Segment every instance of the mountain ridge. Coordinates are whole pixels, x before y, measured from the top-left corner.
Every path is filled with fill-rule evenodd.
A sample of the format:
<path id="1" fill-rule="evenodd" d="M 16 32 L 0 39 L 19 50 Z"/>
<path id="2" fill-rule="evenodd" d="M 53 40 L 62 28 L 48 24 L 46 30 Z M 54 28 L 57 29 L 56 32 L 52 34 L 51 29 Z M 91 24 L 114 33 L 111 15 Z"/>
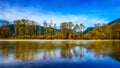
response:
<path id="1" fill-rule="evenodd" d="M 118 18 L 108 23 L 108 25 L 110 25 L 117 22 L 120 22 L 120 18 Z M 89 33 L 87 32 L 93 31 L 91 30 L 95 28 L 93 27 L 89 27 L 83 32 L 85 33 Z"/>

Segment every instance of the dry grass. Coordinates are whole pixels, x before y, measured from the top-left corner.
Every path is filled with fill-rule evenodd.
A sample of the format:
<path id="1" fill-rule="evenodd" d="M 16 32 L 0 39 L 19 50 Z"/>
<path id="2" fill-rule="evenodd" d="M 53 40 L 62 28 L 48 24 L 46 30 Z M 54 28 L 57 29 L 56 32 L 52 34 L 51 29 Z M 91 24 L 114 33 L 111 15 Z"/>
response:
<path id="1" fill-rule="evenodd" d="M 0 39 L 0 41 L 120 41 L 120 40 L 73 40 L 65 39 L 67 40 L 59 39 L 53 39 L 51 40 L 47 39 L 49 40 L 45 39 Z"/>

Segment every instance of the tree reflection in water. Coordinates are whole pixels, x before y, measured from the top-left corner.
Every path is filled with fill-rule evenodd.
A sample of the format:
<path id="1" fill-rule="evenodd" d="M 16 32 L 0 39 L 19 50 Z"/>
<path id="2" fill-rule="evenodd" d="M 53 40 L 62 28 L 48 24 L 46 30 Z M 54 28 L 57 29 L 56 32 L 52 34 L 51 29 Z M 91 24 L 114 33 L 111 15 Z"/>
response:
<path id="1" fill-rule="evenodd" d="M 55 42 L 50 41 L 44 42 L 24 42 L 20 41 L 10 42 L 6 41 L 2 42 L 4 41 L 0 42 L 0 58 L 2 57 L 6 58 L 10 55 L 9 54 L 13 53 L 14 55 L 14 60 L 20 60 L 24 61 L 28 60 L 32 60 L 36 58 L 37 58 L 37 54 L 41 54 L 44 60 L 47 59 L 54 59 L 58 54 L 56 53 L 59 53 L 59 56 L 62 58 L 67 58 L 72 59 L 72 57 L 78 57 L 83 58 L 86 53 L 92 52 L 94 54 L 94 58 L 97 58 L 109 56 L 115 59 L 120 61 L 120 54 L 119 56 L 120 50 L 120 42 L 118 41 L 101 41 L 100 43 L 100 41 L 83 44 L 84 43 L 76 44 L 76 42 L 70 43 L 68 43 L 69 41 L 58 42 L 58 44 L 55 40 Z M 61 51 L 59 52 L 55 51 L 58 50 L 57 49 Z"/>
<path id="2" fill-rule="evenodd" d="M 8 42 L 2 41 L 4 42 L 0 42 L 0 56 L 6 57 L 7 58 L 9 54 L 10 49 L 9 46 L 9 42 Z"/>

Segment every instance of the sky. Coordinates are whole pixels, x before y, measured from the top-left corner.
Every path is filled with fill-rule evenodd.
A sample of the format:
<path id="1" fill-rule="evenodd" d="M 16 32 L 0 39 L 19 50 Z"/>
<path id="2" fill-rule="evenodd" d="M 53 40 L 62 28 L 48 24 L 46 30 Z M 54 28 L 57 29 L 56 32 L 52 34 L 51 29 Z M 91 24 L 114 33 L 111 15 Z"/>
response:
<path id="1" fill-rule="evenodd" d="M 120 0 L 0 0 L 0 19 L 5 20 L 11 21 L 11 22 L 15 20 L 22 19 L 27 19 L 34 20 L 39 25 L 43 25 L 43 21 L 45 21 L 46 19 L 47 23 L 48 23 L 52 22 L 57 24 L 58 27 L 62 22 L 70 22 L 70 21 L 74 23 L 74 24 L 78 24 L 83 23 L 86 27 L 90 27 L 94 26 L 95 23 L 99 23 L 103 24 L 104 23 L 108 23 L 120 17 Z"/>

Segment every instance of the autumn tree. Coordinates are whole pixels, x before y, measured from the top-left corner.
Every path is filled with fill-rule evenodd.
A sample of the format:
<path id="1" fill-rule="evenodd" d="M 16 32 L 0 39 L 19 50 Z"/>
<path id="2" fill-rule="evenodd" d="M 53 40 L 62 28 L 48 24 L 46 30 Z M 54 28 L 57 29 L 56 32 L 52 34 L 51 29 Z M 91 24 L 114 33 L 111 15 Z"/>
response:
<path id="1" fill-rule="evenodd" d="M 68 23 L 68 37 L 66 37 L 71 39 L 73 35 L 72 27 L 74 26 L 72 22 L 68 22 L 67 25 Z"/>
<path id="2" fill-rule="evenodd" d="M 21 26 L 20 23 L 22 22 L 19 20 L 15 20 L 14 23 L 14 30 L 15 28 L 14 36 L 17 37 L 18 37 L 18 36 L 20 32 L 19 30 Z"/>
<path id="3" fill-rule="evenodd" d="M 101 35 L 101 39 L 112 39 L 112 34 L 111 33 L 112 31 L 110 26 L 106 24 L 103 24 L 101 33 L 100 37 Z"/>
<path id="4" fill-rule="evenodd" d="M 46 33 L 47 31 L 47 22 L 45 21 L 43 22 L 44 30 L 44 35 L 48 34 Z"/>
<path id="5" fill-rule="evenodd" d="M 61 36 L 63 39 L 67 39 L 68 37 L 68 29 L 69 31 L 68 27 L 68 23 L 66 22 L 64 22 L 60 24 L 61 32 Z"/>
<path id="6" fill-rule="evenodd" d="M 6 38 L 10 37 L 10 33 L 9 22 L 7 21 L 3 21 L 0 26 L 0 37 L 5 38 Z"/>
<path id="7" fill-rule="evenodd" d="M 56 31 L 56 22 L 54 25 L 54 35 Z"/>
<path id="8" fill-rule="evenodd" d="M 73 31 L 75 31 L 74 35 L 74 39 L 80 38 L 79 37 L 79 33 L 78 35 L 79 28 L 80 28 L 78 24 L 76 24 L 73 29 Z"/>
<path id="9" fill-rule="evenodd" d="M 80 38 L 83 39 L 83 31 L 85 28 L 84 24 L 82 22 L 80 25 Z"/>
<path id="10" fill-rule="evenodd" d="M 37 33 L 36 30 L 36 25 L 35 21 L 31 20 L 30 21 L 31 25 L 30 23 L 30 38 L 36 38 Z"/>
<path id="11" fill-rule="evenodd" d="M 113 39 L 120 39 L 120 22 L 116 22 L 110 25 L 112 30 L 111 34 Z"/>

